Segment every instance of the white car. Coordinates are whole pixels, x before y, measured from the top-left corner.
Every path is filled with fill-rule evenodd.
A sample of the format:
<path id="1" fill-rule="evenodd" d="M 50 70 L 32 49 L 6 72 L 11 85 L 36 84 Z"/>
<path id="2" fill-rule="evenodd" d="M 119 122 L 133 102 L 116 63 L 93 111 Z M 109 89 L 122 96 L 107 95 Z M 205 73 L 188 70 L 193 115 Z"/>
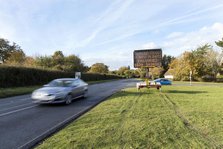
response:
<path id="1" fill-rule="evenodd" d="M 34 103 L 44 104 L 55 103 L 64 103 L 69 104 L 73 101 L 71 100 L 82 97 L 87 97 L 88 91 L 88 84 L 82 80 L 78 78 L 63 78 L 59 79 L 56 79 L 52 81 L 48 84 L 44 85 L 45 86 L 41 88 L 34 91 L 31 96 Z"/>

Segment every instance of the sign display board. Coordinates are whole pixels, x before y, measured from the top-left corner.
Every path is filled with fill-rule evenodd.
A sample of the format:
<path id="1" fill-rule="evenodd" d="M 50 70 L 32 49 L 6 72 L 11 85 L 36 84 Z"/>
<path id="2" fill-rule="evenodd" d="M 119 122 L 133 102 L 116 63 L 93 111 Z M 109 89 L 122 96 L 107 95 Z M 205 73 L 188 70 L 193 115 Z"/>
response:
<path id="1" fill-rule="evenodd" d="M 135 68 L 148 67 L 161 67 L 162 65 L 162 50 L 160 49 L 147 49 L 143 50 L 135 50 L 134 53 L 134 66 Z"/>
<path id="2" fill-rule="evenodd" d="M 81 78 L 81 72 L 75 72 L 75 78 Z"/>

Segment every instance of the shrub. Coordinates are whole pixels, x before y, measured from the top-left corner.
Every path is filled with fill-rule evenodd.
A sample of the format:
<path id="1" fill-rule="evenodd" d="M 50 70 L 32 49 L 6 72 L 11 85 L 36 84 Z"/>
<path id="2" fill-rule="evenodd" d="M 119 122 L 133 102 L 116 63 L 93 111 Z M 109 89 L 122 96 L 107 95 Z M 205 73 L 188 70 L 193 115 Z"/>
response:
<path id="1" fill-rule="evenodd" d="M 20 67 L 8 66 L 0 66 L 0 87 L 14 87 L 23 86 L 40 85 L 45 84 L 54 79 L 59 78 L 71 78 L 75 77 L 75 73 L 66 72 L 58 71 L 48 70 L 33 68 Z M 90 73 L 83 73 L 82 75 L 82 79 L 85 81 L 93 81 L 111 79 L 117 79 L 122 77 L 115 75 L 100 74 Z"/>
<path id="2" fill-rule="evenodd" d="M 223 82 L 223 75 L 218 75 L 216 79 L 216 82 Z"/>

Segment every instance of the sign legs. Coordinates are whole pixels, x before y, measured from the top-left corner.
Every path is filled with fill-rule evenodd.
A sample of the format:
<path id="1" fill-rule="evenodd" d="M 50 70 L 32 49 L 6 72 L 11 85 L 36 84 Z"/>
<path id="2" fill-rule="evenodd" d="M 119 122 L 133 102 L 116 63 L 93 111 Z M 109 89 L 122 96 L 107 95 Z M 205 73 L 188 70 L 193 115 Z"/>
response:
<path id="1" fill-rule="evenodd" d="M 146 84 L 148 87 L 149 83 L 149 68 L 146 68 Z"/>

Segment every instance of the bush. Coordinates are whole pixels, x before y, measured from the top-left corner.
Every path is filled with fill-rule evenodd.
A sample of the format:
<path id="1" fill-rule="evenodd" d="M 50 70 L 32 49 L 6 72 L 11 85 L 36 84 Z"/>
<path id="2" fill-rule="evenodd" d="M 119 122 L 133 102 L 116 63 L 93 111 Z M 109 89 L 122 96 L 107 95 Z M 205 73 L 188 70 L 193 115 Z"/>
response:
<path id="1" fill-rule="evenodd" d="M 215 82 L 216 81 L 215 77 L 209 75 L 205 75 L 204 77 L 203 75 L 201 79 L 200 77 L 200 81 L 205 82 Z"/>
<path id="2" fill-rule="evenodd" d="M 64 72 L 60 71 L 47 70 L 34 68 L 19 67 L 7 66 L 0 66 L 0 88 L 5 87 L 16 87 L 23 86 L 40 85 L 45 84 L 54 79 L 59 78 L 71 78 L 75 77 L 75 73 Z M 99 80 L 116 79 L 121 78 L 120 76 L 114 75 L 101 74 L 89 73 L 83 73 L 82 75 L 82 79 L 85 81 L 95 81 Z"/>
<path id="3" fill-rule="evenodd" d="M 216 79 L 216 82 L 223 82 L 223 75 L 218 75 Z"/>

